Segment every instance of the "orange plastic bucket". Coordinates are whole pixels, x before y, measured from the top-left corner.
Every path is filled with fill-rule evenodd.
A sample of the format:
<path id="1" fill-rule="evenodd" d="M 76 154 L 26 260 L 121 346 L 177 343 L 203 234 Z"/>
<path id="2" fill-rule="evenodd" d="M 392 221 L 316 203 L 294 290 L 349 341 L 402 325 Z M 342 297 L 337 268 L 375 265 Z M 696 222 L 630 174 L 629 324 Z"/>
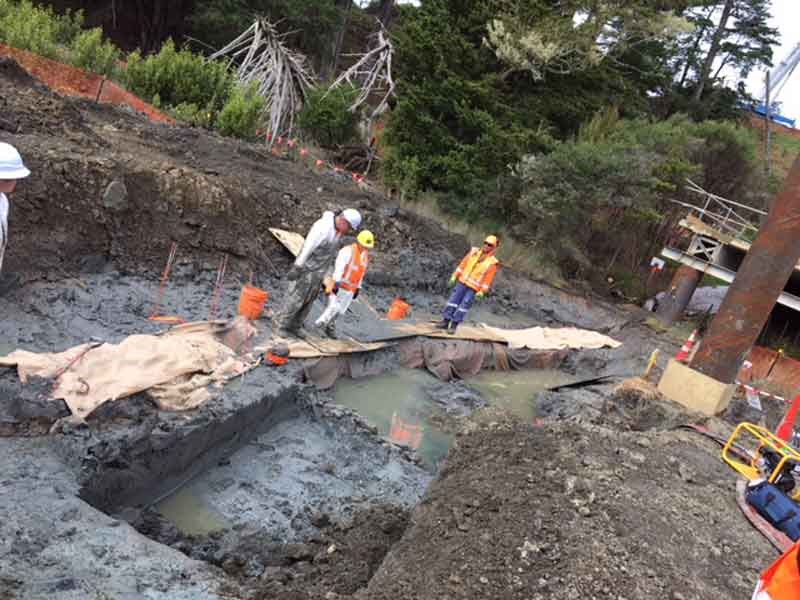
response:
<path id="1" fill-rule="evenodd" d="M 401 298 L 396 298 L 388 310 L 387 317 L 390 320 L 400 320 L 405 319 L 409 314 L 412 307 Z"/>
<path id="2" fill-rule="evenodd" d="M 239 307 L 239 314 L 244 316 L 250 320 L 256 320 L 260 318 L 263 313 L 264 307 L 269 297 L 268 292 L 250 285 L 244 285 L 240 296 Z"/>

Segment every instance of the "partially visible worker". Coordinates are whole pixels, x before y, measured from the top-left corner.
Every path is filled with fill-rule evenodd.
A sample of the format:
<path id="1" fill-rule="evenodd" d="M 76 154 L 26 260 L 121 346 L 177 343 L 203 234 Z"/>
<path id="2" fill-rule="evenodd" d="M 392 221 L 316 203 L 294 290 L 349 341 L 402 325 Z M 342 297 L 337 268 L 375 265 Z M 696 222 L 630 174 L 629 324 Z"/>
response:
<path id="1" fill-rule="evenodd" d="M 800 600 L 800 542 L 798 542 L 765 571 L 757 584 L 752 600 Z"/>
<path id="2" fill-rule="evenodd" d="M 346 313 L 353 301 L 358 297 L 369 263 L 369 250 L 375 247 L 375 237 L 371 231 L 363 230 L 358 234 L 356 242 L 342 248 L 339 252 L 336 259 L 333 274 L 329 283 L 330 288 L 325 290 L 328 295 L 328 305 L 319 318 L 315 321 L 315 325 L 331 338 L 335 337 L 335 322 L 338 317 Z"/>
<path id="3" fill-rule="evenodd" d="M 5 251 L 8 244 L 8 218 L 10 207 L 7 195 L 15 190 L 18 180 L 27 177 L 30 173 L 23 163 L 20 155 L 14 146 L 4 142 L 0 142 L 0 296 L 14 287 L 19 278 L 2 274 L 3 260 Z"/>
<path id="4" fill-rule="evenodd" d="M 454 334 L 459 326 L 465 319 L 475 299 L 481 300 L 490 290 L 500 264 L 498 259 L 494 256 L 499 244 L 498 238 L 494 235 L 490 235 L 485 238 L 483 246 L 479 248 L 473 247 L 462 260 L 450 279 L 450 284 L 455 286 L 443 313 L 443 319 L 437 324 L 438 328 L 447 330 L 449 334 Z"/>
<path id="5" fill-rule="evenodd" d="M 342 237 L 359 228 L 362 220 L 361 214 L 356 209 L 348 208 L 337 214 L 328 210 L 313 224 L 306 237 L 303 246 L 286 277 L 290 281 L 282 307 L 274 317 L 272 325 L 274 334 L 281 337 L 294 336 L 304 337 L 308 334 L 302 328 L 310 310 L 321 289 L 325 274 L 330 271 L 338 253 Z"/>

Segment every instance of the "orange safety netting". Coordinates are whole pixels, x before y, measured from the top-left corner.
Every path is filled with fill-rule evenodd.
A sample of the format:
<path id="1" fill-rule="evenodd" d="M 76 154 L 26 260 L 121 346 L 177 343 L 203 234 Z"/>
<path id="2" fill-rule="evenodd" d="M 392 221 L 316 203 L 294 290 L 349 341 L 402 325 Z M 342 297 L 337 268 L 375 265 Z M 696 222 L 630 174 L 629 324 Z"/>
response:
<path id="1" fill-rule="evenodd" d="M 46 58 L 31 52 L 0 44 L 0 55 L 12 58 L 30 73 L 55 91 L 68 96 L 86 98 L 97 102 L 127 106 L 146 115 L 154 122 L 175 123 L 175 120 L 114 83 L 101 76 Z"/>

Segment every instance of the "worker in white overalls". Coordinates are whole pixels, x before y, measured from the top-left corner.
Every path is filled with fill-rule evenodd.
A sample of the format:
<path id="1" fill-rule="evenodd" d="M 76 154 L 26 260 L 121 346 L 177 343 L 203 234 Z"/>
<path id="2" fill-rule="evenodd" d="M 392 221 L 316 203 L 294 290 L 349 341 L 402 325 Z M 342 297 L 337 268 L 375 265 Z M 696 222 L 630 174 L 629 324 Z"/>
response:
<path id="1" fill-rule="evenodd" d="M 15 287 L 18 278 L 14 276 L 2 276 L 3 259 L 8 242 L 8 225 L 9 201 L 6 195 L 14 191 L 18 180 L 27 177 L 30 173 L 23 163 L 19 153 L 13 146 L 7 143 L 0 142 L 0 296 Z"/>
<path id="2" fill-rule="evenodd" d="M 375 239 L 373 233 L 365 229 L 357 235 L 357 242 L 344 247 L 338 252 L 332 277 L 327 280 L 325 291 L 328 295 L 328 305 L 320 317 L 315 321 L 315 325 L 331 338 L 335 337 L 335 320 L 346 312 L 352 302 L 358 297 L 369 262 L 369 250 L 375 247 Z"/>

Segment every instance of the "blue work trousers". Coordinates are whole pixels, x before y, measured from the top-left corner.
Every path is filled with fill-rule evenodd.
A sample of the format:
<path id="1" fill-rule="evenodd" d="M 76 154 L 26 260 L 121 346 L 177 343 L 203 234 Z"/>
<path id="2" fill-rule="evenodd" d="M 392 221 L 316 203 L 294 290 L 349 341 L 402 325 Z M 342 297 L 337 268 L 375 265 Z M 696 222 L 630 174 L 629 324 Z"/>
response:
<path id="1" fill-rule="evenodd" d="M 475 299 L 476 291 L 462 283 L 458 282 L 451 294 L 443 314 L 444 319 L 459 324 L 463 322 Z"/>

